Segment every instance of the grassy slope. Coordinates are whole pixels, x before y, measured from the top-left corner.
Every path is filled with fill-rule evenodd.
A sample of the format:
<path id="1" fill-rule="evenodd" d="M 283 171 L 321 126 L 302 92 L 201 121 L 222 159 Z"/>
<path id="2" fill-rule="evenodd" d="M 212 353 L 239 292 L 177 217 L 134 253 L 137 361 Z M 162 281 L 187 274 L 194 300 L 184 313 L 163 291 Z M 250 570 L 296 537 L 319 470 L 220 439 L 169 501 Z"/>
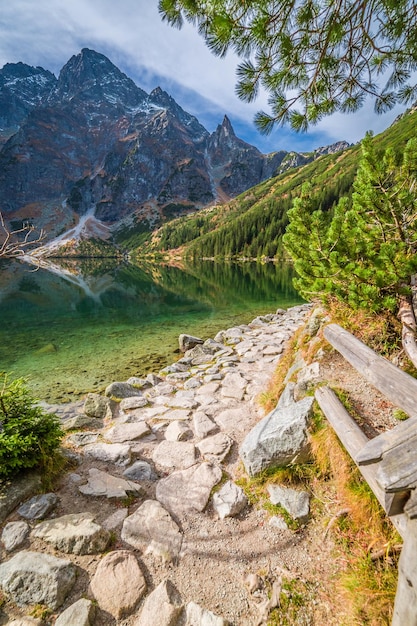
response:
<path id="1" fill-rule="evenodd" d="M 304 182 L 308 181 L 312 184 L 316 199 L 316 205 L 329 210 L 341 195 L 349 195 L 359 159 L 360 146 L 356 145 L 341 153 L 324 156 L 311 163 L 268 180 L 248 190 L 224 206 L 211 207 L 190 215 L 171 221 L 153 233 L 140 248 L 140 254 L 180 249 L 182 254 L 198 257 L 235 257 L 239 256 L 262 257 L 278 257 L 282 256 L 281 237 L 285 230 L 287 223 L 286 213 L 294 198 L 299 195 Z M 374 138 L 378 146 L 382 151 L 391 145 L 400 153 L 407 140 L 416 135 L 416 112 L 404 116 L 393 125 Z"/>

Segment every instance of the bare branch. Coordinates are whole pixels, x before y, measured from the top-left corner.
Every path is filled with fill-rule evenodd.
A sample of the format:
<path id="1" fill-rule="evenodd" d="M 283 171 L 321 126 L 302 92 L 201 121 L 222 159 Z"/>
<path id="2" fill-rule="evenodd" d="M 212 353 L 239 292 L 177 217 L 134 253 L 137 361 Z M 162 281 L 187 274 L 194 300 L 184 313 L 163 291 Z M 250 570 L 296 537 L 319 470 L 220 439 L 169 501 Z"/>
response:
<path id="1" fill-rule="evenodd" d="M 21 228 L 11 230 L 5 221 L 0 211 L 0 258 L 19 258 L 26 254 L 30 248 L 35 247 L 45 239 L 46 233 L 43 229 L 37 230 L 31 223 L 23 224 Z"/>

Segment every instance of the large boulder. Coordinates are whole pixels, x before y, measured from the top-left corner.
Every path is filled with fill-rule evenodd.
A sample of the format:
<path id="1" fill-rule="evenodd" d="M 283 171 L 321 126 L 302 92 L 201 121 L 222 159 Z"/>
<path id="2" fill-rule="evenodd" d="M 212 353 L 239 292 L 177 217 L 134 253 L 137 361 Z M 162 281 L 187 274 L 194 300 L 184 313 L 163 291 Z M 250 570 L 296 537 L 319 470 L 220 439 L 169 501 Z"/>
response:
<path id="1" fill-rule="evenodd" d="M 296 462 L 300 463 L 307 462 L 310 458 L 310 447 L 308 437 L 308 427 L 314 401 L 314 397 L 307 397 L 297 402 L 293 399 L 294 383 L 288 383 L 275 409 L 259 422 L 247 435 L 240 448 L 240 456 L 249 475 L 253 476 L 265 469 L 272 466 L 284 465 Z"/>
<path id="2" fill-rule="evenodd" d="M 74 584 L 76 577 L 76 570 L 71 562 L 51 555 L 29 551 L 21 551 L 9 560 L 0 564 L 0 585 L 5 593 L 19 606 L 24 606 L 36 604 L 43 604 L 54 610 L 61 606 Z"/>

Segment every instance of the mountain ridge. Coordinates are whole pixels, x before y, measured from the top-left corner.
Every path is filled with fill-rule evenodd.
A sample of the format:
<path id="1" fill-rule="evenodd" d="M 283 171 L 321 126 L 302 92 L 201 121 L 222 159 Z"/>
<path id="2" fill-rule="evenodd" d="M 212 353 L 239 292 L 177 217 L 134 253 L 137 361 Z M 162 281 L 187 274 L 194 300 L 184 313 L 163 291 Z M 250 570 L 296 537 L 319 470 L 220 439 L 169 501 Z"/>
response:
<path id="1" fill-rule="evenodd" d="M 157 86 L 149 95 L 105 56 L 86 47 L 71 57 L 61 70 L 57 79 L 50 71 L 21 64 L 7 64 L 0 71 L 0 133 L 4 143 L 0 147 L 0 185 L 1 209 L 6 218 L 14 223 L 30 218 L 35 225 L 46 229 L 51 238 L 74 226 L 83 214 L 94 209 L 95 218 L 115 227 L 128 218 L 145 229 L 151 230 L 172 217 L 231 199 L 249 188 L 289 167 L 316 158 L 318 154 L 301 154 L 279 151 L 266 155 L 237 137 L 227 114 L 212 134 L 194 116 L 188 113 L 167 93 Z M 349 145 L 342 142 L 338 147 L 345 148 Z"/>
<path id="2" fill-rule="evenodd" d="M 301 195 L 304 183 L 310 183 L 310 197 L 315 207 L 329 212 L 342 196 L 350 197 L 356 172 L 361 156 L 360 143 L 340 152 L 336 150 L 323 154 L 320 148 L 316 151 L 320 156 L 310 162 L 288 170 L 253 187 L 222 206 L 211 207 L 194 214 L 176 219 L 154 231 L 150 237 L 136 238 L 137 256 L 162 254 L 171 260 L 178 257 L 184 258 L 271 259 L 286 259 L 282 244 L 282 236 L 285 232 L 288 221 L 287 212 L 293 205 L 293 200 Z M 397 153 L 401 155 L 408 140 L 416 136 L 415 123 L 417 107 L 413 106 L 397 118 L 396 122 L 374 138 L 375 149 L 382 155 L 389 146 Z M 287 160 L 293 156 L 288 152 Z"/>

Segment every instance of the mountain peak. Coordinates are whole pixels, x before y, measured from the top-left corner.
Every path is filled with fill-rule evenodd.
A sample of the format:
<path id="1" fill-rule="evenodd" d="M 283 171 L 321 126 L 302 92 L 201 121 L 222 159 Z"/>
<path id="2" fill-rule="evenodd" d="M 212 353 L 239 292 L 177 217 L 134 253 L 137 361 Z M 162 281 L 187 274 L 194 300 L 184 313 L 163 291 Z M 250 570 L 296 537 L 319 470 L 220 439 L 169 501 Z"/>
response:
<path id="1" fill-rule="evenodd" d="M 52 73 L 40 67 L 34 67 L 21 62 L 16 63 L 7 63 L 0 70 L 0 128 L 17 128 L 27 116 L 32 109 L 39 105 L 46 99 L 56 83 L 57 79 Z"/>
<path id="2" fill-rule="evenodd" d="M 102 100 L 112 104 L 121 103 L 128 106 L 138 106 L 147 96 L 146 92 L 137 87 L 133 81 L 122 72 L 104 55 L 88 48 L 83 48 L 79 54 L 72 56 L 60 72 L 56 88 L 50 98 L 51 102 L 62 101 L 68 101 L 77 96 L 85 100 L 97 101 Z"/>
<path id="3" fill-rule="evenodd" d="M 219 125 L 219 128 L 227 135 L 236 136 L 232 125 L 227 115 L 224 115 L 223 121 L 220 127 Z"/>
<path id="4" fill-rule="evenodd" d="M 197 141 L 201 141 L 208 136 L 207 130 L 198 122 L 197 118 L 187 112 L 166 92 L 159 86 L 150 93 L 149 100 L 151 103 L 159 107 L 164 108 L 178 118 L 184 125 L 192 130 L 193 134 L 197 137 Z"/>

